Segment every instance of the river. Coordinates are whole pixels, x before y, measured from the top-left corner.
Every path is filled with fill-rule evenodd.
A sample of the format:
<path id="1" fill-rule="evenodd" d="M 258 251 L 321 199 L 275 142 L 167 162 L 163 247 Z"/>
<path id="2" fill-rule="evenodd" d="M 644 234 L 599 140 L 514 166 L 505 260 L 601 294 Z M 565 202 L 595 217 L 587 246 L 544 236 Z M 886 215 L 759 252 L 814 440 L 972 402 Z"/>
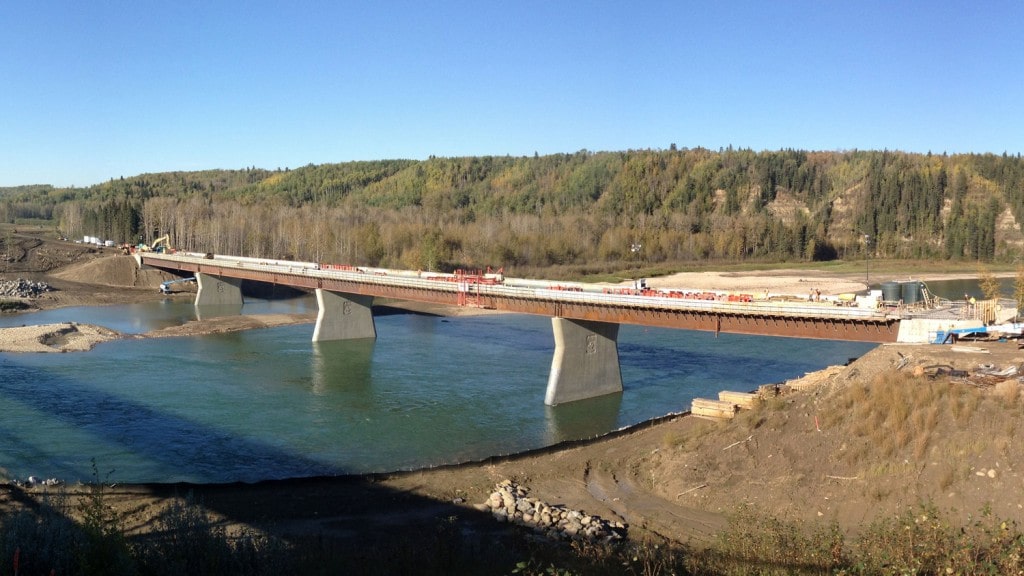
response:
<path id="1" fill-rule="evenodd" d="M 554 407 L 544 406 L 543 399 L 554 344 L 549 318 L 521 315 L 491 315 L 447 318 L 415 314 L 378 316 L 376 341 L 312 343 L 310 324 L 192 337 L 119 340 L 101 344 L 90 352 L 59 354 L 0 354 L 0 476 L 131 482 L 222 482 L 399 470 L 476 460 L 598 435 L 688 408 L 693 397 L 716 397 L 719 390 L 750 390 L 859 357 L 875 346 L 863 343 L 745 336 L 622 325 L 618 341 L 625 392 Z M 63 309 L 0 318 L 0 326 L 72 321 L 102 325 L 131 335 L 195 319 L 192 303 L 164 301 L 141 304 Z M 243 314 L 314 312 L 316 300 L 308 298 L 246 302 Z"/>

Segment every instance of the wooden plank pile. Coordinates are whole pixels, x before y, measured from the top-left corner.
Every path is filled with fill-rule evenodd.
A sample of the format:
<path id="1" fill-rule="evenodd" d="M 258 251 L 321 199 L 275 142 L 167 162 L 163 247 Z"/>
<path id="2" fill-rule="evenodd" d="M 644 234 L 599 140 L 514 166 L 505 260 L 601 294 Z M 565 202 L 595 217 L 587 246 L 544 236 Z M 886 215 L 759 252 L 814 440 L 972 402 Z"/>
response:
<path id="1" fill-rule="evenodd" d="M 691 413 L 696 416 L 718 419 L 730 419 L 734 417 L 737 410 L 736 404 L 726 401 L 701 398 L 693 398 L 691 406 Z"/>
<path id="2" fill-rule="evenodd" d="M 757 406 L 760 400 L 759 396 L 754 393 L 750 393 L 727 391 L 720 391 L 718 400 L 701 398 L 694 398 L 691 405 L 691 414 L 698 416 L 716 419 L 732 419 L 739 409 L 751 409 Z"/>

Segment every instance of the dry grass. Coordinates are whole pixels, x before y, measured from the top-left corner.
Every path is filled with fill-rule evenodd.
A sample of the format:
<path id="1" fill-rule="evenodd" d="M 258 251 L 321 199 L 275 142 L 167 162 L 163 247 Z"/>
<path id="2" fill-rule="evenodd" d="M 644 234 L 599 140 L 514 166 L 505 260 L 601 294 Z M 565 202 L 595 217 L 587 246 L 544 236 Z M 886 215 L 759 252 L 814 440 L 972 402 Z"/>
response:
<path id="1" fill-rule="evenodd" d="M 701 419 L 693 418 L 694 422 L 693 425 L 683 430 L 673 430 L 665 433 L 662 439 L 662 443 L 666 448 L 670 448 L 685 452 L 691 452 L 697 450 L 708 435 L 711 430 L 721 425 L 721 423 Z"/>
<path id="2" fill-rule="evenodd" d="M 1005 380 L 996 384 L 994 390 L 996 395 L 1003 403 L 1006 408 L 1014 408 L 1019 404 L 1020 394 L 1020 389 L 1021 385 L 1015 380 Z"/>
<path id="3" fill-rule="evenodd" d="M 948 465 L 947 467 L 943 468 L 938 479 L 939 488 L 945 491 L 952 487 L 956 481 L 962 479 L 962 476 L 958 476 L 956 468 Z"/>
<path id="4" fill-rule="evenodd" d="M 757 408 L 752 410 L 740 410 L 733 420 L 733 425 L 747 432 L 752 432 L 760 427 L 768 421 L 768 414 L 764 411 Z"/>
<path id="5" fill-rule="evenodd" d="M 898 372 L 888 372 L 867 383 L 854 383 L 844 389 L 834 400 L 832 410 L 825 413 L 825 421 L 831 427 L 847 426 L 850 437 L 856 439 L 844 454 L 849 464 L 861 464 L 867 458 L 892 458 L 898 456 L 917 462 L 925 458 L 946 410 L 951 411 L 958 423 L 966 423 L 977 406 L 977 394 L 970 391 L 953 392 L 949 384 Z"/>
<path id="6" fill-rule="evenodd" d="M 953 417 L 955 422 L 960 429 L 966 429 L 970 422 L 971 417 L 980 403 L 981 395 L 975 390 L 968 389 L 963 386 L 951 386 L 951 392 L 948 396 L 949 409 Z"/>
<path id="7" fill-rule="evenodd" d="M 967 381 L 947 379 L 931 379 L 906 372 L 890 371 L 870 381 L 856 382 L 835 390 L 829 402 L 830 409 L 823 414 L 823 421 L 830 429 L 843 430 L 845 447 L 838 452 L 840 460 L 876 483 L 864 493 L 878 500 L 883 500 L 889 487 L 885 479 L 913 476 L 924 486 L 946 492 L 975 475 L 977 465 L 992 467 L 997 460 L 1009 460 L 1017 456 L 1023 418 L 1021 385 L 1015 380 L 998 383 L 994 386 L 979 386 Z"/>

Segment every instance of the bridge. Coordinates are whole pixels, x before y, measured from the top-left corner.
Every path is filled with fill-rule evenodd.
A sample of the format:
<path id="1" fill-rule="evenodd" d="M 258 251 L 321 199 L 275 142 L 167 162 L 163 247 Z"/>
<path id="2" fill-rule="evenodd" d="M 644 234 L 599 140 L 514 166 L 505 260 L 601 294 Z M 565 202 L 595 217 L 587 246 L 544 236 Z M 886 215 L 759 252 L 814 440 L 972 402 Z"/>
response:
<path id="1" fill-rule="evenodd" d="M 196 306 L 242 305 L 242 280 L 274 284 L 315 291 L 319 309 L 312 339 L 318 341 L 377 337 L 371 308 L 374 297 L 458 306 L 467 306 L 551 317 L 556 346 L 544 401 L 551 405 L 622 391 L 617 346 L 618 327 L 622 323 L 713 332 L 885 343 L 901 339 L 901 317 L 872 302 L 858 305 L 857 300 L 820 302 L 777 301 L 745 295 L 687 289 L 648 289 L 599 286 L 579 283 L 509 278 L 500 273 L 436 273 L 192 253 L 135 252 L 138 265 L 196 277 L 198 285 Z"/>

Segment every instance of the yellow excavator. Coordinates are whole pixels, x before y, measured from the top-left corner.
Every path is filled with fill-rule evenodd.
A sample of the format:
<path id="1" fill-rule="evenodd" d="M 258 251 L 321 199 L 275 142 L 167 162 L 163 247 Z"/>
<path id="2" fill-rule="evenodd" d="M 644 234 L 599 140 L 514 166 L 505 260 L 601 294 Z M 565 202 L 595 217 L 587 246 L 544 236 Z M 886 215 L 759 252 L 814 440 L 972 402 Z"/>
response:
<path id="1" fill-rule="evenodd" d="M 169 235 L 165 235 L 153 241 L 151 245 L 141 243 L 137 245 L 136 250 L 140 252 L 152 252 L 163 253 L 170 250 L 168 243 Z"/>
<path id="2" fill-rule="evenodd" d="M 152 243 L 151 247 L 154 252 L 162 253 L 170 249 L 168 241 L 170 235 L 166 235 L 159 238 Z"/>

